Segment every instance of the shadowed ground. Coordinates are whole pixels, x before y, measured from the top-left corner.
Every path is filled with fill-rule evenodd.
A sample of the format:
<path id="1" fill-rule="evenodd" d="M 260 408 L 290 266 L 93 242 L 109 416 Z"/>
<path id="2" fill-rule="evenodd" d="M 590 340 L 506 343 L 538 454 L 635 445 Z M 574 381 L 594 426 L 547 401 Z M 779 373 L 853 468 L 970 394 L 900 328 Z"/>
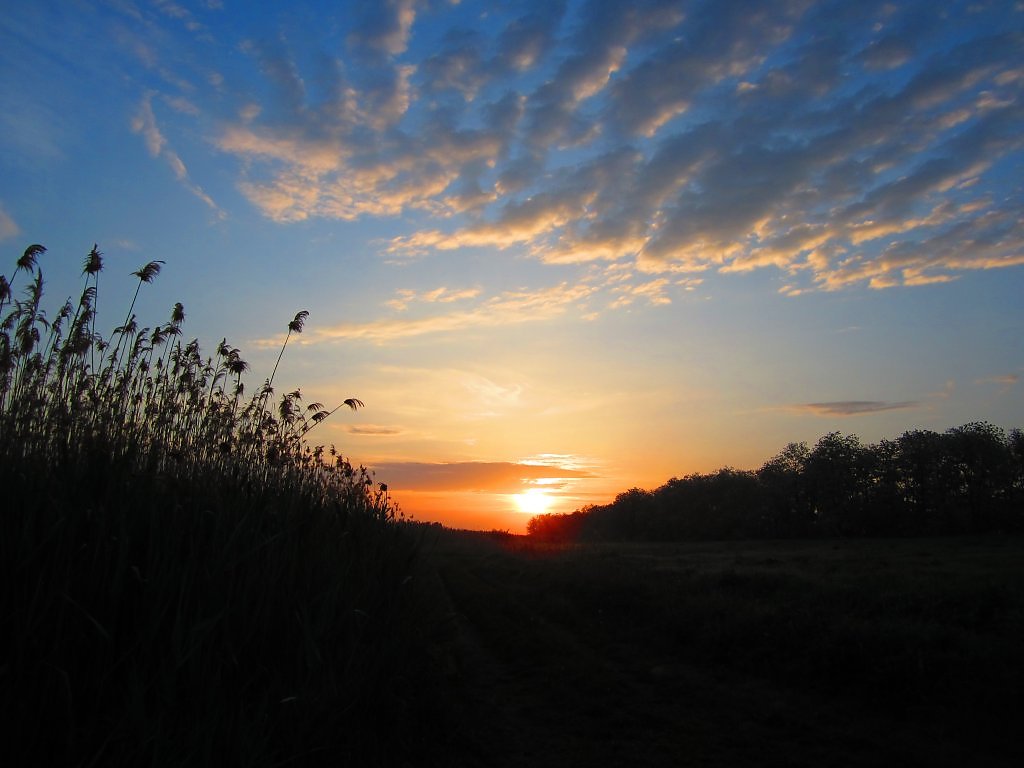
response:
<path id="1" fill-rule="evenodd" d="M 459 699 L 448 748 L 452 764 L 503 766 L 631 765 L 754 766 L 1015 765 L 1022 754 L 1014 737 L 1022 719 L 1017 697 L 1021 678 L 1022 545 L 1015 541 L 925 541 L 593 546 L 559 551 L 529 547 L 521 540 L 445 533 L 432 552 L 450 606 L 452 623 L 443 662 Z"/>

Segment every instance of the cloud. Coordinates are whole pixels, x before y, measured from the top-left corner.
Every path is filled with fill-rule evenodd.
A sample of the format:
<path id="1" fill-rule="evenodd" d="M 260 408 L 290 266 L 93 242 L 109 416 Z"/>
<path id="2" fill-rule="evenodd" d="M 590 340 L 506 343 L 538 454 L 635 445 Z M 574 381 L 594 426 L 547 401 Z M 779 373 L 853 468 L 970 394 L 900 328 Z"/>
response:
<path id="1" fill-rule="evenodd" d="M 194 15 L 187 9 L 180 5 L 170 0 L 154 0 L 154 5 L 160 12 L 168 17 L 180 21 L 190 32 L 197 33 L 205 32 L 205 27 L 195 19 Z"/>
<path id="2" fill-rule="evenodd" d="M 976 380 L 976 383 L 981 384 L 994 385 L 998 386 L 1001 394 L 1008 392 L 1017 385 L 1020 379 L 1018 374 L 1011 373 L 1011 374 L 998 375 Z"/>
<path id="3" fill-rule="evenodd" d="M 503 28 L 498 41 L 498 51 L 493 67 L 499 71 L 514 71 L 521 72 L 529 70 L 544 60 L 554 47 L 557 28 L 566 10 L 566 0 L 550 0 L 535 5 L 530 12 L 511 21 Z"/>
<path id="4" fill-rule="evenodd" d="M 199 107 L 194 104 L 184 97 L 178 96 L 172 97 L 164 95 L 164 99 L 168 105 L 177 112 L 195 117 L 200 115 Z"/>
<path id="5" fill-rule="evenodd" d="M 448 215 L 477 206 L 478 198 L 456 191 L 457 182 L 471 182 L 474 175 L 503 152 L 503 139 L 493 127 L 472 128 L 458 127 L 450 116 L 438 112 L 416 135 L 393 130 L 409 105 L 411 67 L 400 67 L 374 89 L 360 92 L 348 89 L 314 112 L 304 111 L 300 123 L 277 125 L 254 119 L 225 125 L 214 144 L 221 150 L 244 159 L 253 173 L 238 184 L 243 194 L 269 218 L 280 222 L 301 221 L 313 216 L 349 220 L 365 216 L 395 216 L 412 209 Z"/>
<path id="6" fill-rule="evenodd" d="M 584 105 L 607 88 L 613 76 L 625 67 L 630 45 L 644 42 L 651 34 L 671 28 L 683 18 L 675 2 L 604 3 L 597 0 L 583 4 L 577 30 L 570 42 L 570 51 L 560 63 L 554 76 L 530 94 L 525 139 L 526 145 L 535 151 L 542 148 L 578 146 L 589 143 L 600 134 L 599 125 L 579 112 Z"/>
<path id="7" fill-rule="evenodd" d="M 267 79 L 272 95 L 272 113 L 283 119 L 293 119 L 302 113 L 307 96 L 306 85 L 296 65 L 283 44 L 277 41 L 261 40 L 245 40 L 239 46 L 240 50 L 251 57 L 256 63 L 262 75 Z"/>
<path id="8" fill-rule="evenodd" d="M 0 241 L 17 236 L 21 232 L 20 228 L 12 217 L 7 212 L 0 201 Z"/>
<path id="9" fill-rule="evenodd" d="M 629 306 L 639 299 L 643 299 L 648 304 L 652 306 L 666 305 L 671 303 L 671 299 L 665 291 L 670 284 L 669 278 L 659 278 L 638 284 L 618 286 L 613 291 L 619 295 L 611 305 L 612 310 Z"/>
<path id="10" fill-rule="evenodd" d="M 152 94 L 148 94 L 143 100 L 136 115 L 132 118 L 131 127 L 133 132 L 141 134 L 145 141 L 148 151 L 152 157 L 159 157 L 166 143 L 166 139 L 158 128 L 151 104 Z"/>
<path id="11" fill-rule="evenodd" d="M 346 425 L 345 430 L 350 434 L 364 436 L 396 436 L 404 433 L 403 429 L 395 427 L 391 427 L 369 424 L 359 424 L 357 425 Z"/>
<path id="12" fill-rule="evenodd" d="M 872 41 L 861 53 L 859 57 L 867 68 L 873 70 L 890 70 L 895 69 L 905 64 L 912 58 L 914 51 L 912 42 L 903 37 L 893 36 L 887 36 Z"/>
<path id="13" fill-rule="evenodd" d="M 1019 39 L 996 6 L 931 13 L 917 3 L 718 2 L 686 5 L 674 1 L 542 3 L 523 14 L 511 5 L 489 8 L 486 25 L 468 4 L 427 4 L 409 0 L 387 0 L 342 21 L 348 53 L 322 41 L 247 41 L 242 47 L 257 70 L 255 85 L 225 82 L 217 93 L 235 93 L 231 112 L 218 121 L 213 146 L 238 160 L 238 189 L 261 213 L 281 224 L 319 218 L 407 217 L 383 248 L 385 259 L 467 248 L 507 250 L 552 264 L 631 261 L 634 271 L 651 274 L 778 271 L 784 294 L 867 288 L 916 287 L 951 281 L 970 270 L 1019 266 L 1024 256 L 1020 193 L 1002 169 L 1019 162 L 1024 148 L 1024 78 Z M 140 109 L 138 129 L 155 155 L 168 153 L 154 117 Z M 167 100 L 188 115 L 193 99 Z"/>
<path id="14" fill-rule="evenodd" d="M 521 201 L 511 200 L 505 203 L 494 220 L 480 222 L 451 233 L 426 229 L 411 236 L 393 238 L 389 247 L 391 253 L 418 253 L 428 249 L 447 250 L 468 247 L 487 247 L 506 248 L 530 243 L 535 256 L 552 263 L 564 263 L 617 258 L 622 255 L 634 253 L 640 242 L 627 231 L 617 233 L 617 237 L 587 237 L 593 231 L 605 232 L 601 219 L 603 215 L 613 213 L 619 202 L 613 191 L 615 183 L 632 175 L 641 155 L 627 147 L 601 155 L 563 175 L 546 189 Z M 569 245 L 562 233 L 576 234 Z"/>
<path id="15" fill-rule="evenodd" d="M 360 340 L 380 344 L 431 335 L 442 335 L 543 322 L 558 317 L 571 316 L 583 321 L 593 321 L 603 312 L 625 309 L 640 301 L 649 306 L 669 305 L 678 296 L 691 294 L 703 283 L 703 279 L 691 277 L 657 277 L 652 279 L 634 274 L 629 265 L 621 261 L 613 264 L 594 265 L 574 283 L 562 282 L 548 287 L 515 289 L 484 297 L 482 288 L 451 288 L 444 286 L 427 290 L 400 289 L 384 305 L 400 315 L 362 323 L 346 323 L 307 330 L 297 343 L 307 345 L 344 340 L 353 341 Z M 278 348 L 284 341 L 283 334 L 255 340 L 253 345 Z"/>
<path id="16" fill-rule="evenodd" d="M 915 408 L 919 406 L 918 402 L 909 401 L 901 402 L 871 401 L 835 401 L 831 402 L 810 403 L 791 406 L 792 410 L 805 412 L 820 416 L 853 416 L 893 410 L 899 410 Z"/>
<path id="17" fill-rule="evenodd" d="M 457 91 L 467 100 L 472 100 L 478 91 L 487 81 L 488 77 L 482 51 L 482 42 L 478 33 L 466 30 L 452 30 L 447 34 L 439 52 L 428 57 L 423 63 L 420 69 L 426 80 L 427 89 L 438 91 L 450 89 Z"/>
<path id="18" fill-rule="evenodd" d="M 979 383 L 992 383 L 1004 385 L 1012 385 L 1017 383 L 1020 377 L 1016 374 L 1007 374 L 1003 375 L 1000 375 L 978 380 Z"/>
<path id="19" fill-rule="evenodd" d="M 422 424 L 431 420 L 439 413 L 447 414 L 445 430 L 452 429 L 459 433 L 455 439 L 459 445 L 473 444 L 481 422 L 488 422 L 507 417 L 521 419 L 539 408 L 534 384 L 518 369 L 502 371 L 491 368 L 458 368 L 405 365 L 383 366 L 377 374 L 389 383 L 384 389 L 378 388 L 374 397 L 374 403 L 390 403 L 394 418 L 408 424 Z M 411 427 L 402 436 L 413 439 L 437 439 L 434 428 L 418 432 Z"/>
<path id="20" fill-rule="evenodd" d="M 373 463 L 373 469 L 380 477 L 386 477 L 390 488 L 394 490 L 439 491 L 484 491 L 494 493 L 518 493 L 539 482 L 591 478 L 596 476 L 587 470 L 547 464 L 504 462 L 463 462 L 441 463 L 403 462 Z"/>
<path id="21" fill-rule="evenodd" d="M 406 50 L 412 26 L 416 17 L 417 1 L 413 0 L 383 0 L 379 2 L 359 6 L 360 12 L 357 27 L 349 36 L 348 41 L 350 45 L 375 52 L 394 56 L 402 53 Z"/>
<path id="22" fill-rule="evenodd" d="M 701 92 L 713 88 L 727 78 L 743 77 L 762 61 L 766 49 L 787 39 L 791 34 L 793 22 L 799 15 L 800 5 L 793 3 L 726 3 L 709 3 L 695 9 L 682 28 L 687 34 L 686 42 L 675 38 L 669 39 L 647 58 L 616 81 L 610 100 L 609 113 L 619 126 L 630 133 L 652 136 L 673 117 L 687 110 Z M 671 18 L 672 22 L 682 21 L 680 14 Z"/>
<path id="23" fill-rule="evenodd" d="M 418 292 L 411 289 L 399 289 L 396 298 L 386 302 L 386 305 L 400 312 L 406 311 L 410 305 L 418 302 L 427 303 L 437 303 L 448 304 L 475 298 L 481 293 L 481 288 L 451 289 L 443 286 L 432 290 Z"/>
<path id="24" fill-rule="evenodd" d="M 157 123 L 152 107 L 153 92 L 145 95 L 131 122 L 132 132 L 142 135 L 150 155 L 155 158 L 163 158 L 174 174 L 177 180 L 190 192 L 210 208 L 219 219 L 225 218 L 226 214 L 204 190 L 190 179 L 188 171 L 183 161 L 169 146 Z"/>
<path id="25" fill-rule="evenodd" d="M 485 300 L 471 308 L 407 319 L 390 319 L 373 322 L 344 324 L 308 331 L 302 338 L 303 345 L 338 340 L 361 340 L 380 343 L 430 334 L 448 333 L 473 328 L 501 327 L 516 324 L 530 323 L 564 315 L 598 291 L 595 285 L 562 283 L 552 287 L 536 290 L 509 290 Z M 255 341 L 258 346 L 280 346 L 283 336 Z"/>

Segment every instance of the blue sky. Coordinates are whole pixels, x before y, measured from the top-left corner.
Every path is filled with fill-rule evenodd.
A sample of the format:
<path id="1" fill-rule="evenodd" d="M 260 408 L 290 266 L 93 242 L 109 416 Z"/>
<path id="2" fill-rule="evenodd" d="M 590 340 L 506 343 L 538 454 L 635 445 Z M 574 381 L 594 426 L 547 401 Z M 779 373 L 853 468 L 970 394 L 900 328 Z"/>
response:
<path id="1" fill-rule="evenodd" d="M 1024 2 L 464 2 L 401 0 L 377 3 L 67 2 L 18 3 L 0 17 L 0 242 L 10 266 L 31 241 L 49 247 L 43 266 L 54 303 L 75 291 L 82 259 L 95 241 L 107 256 L 100 301 L 127 303 L 131 272 L 153 258 L 167 261 L 139 320 L 159 323 L 176 300 L 185 303 L 188 329 L 211 349 L 222 336 L 244 351 L 257 379 L 268 375 L 288 321 L 302 308 L 312 315 L 279 374 L 283 386 L 325 403 L 359 396 L 366 409 L 333 416 L 316 437 L 375 469 L 416 517 L 475 527 L 522 528 L 531 511 L 565 511 L 695 471 L 757 467 L 791 440 L 811 442 L 833 429 L 874 441 L 915 428 L 943 429 L 976 420 L 1023 427 L 1024 235 Z"/>

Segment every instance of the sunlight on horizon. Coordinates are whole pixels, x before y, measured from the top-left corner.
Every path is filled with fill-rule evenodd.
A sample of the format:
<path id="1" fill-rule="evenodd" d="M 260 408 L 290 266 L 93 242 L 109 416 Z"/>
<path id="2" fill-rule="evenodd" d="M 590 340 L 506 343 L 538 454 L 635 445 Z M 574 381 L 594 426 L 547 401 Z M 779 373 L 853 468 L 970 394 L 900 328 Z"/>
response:
<path id="1" fill-rule="evenodd" d="M 540 488 L 534 487 L 520 493 L 516 494 L 512 497 L 519 511 L 525 514 L 534 515 L 543 514 L 547 512 L 553 501 L 552 497 Z"/>

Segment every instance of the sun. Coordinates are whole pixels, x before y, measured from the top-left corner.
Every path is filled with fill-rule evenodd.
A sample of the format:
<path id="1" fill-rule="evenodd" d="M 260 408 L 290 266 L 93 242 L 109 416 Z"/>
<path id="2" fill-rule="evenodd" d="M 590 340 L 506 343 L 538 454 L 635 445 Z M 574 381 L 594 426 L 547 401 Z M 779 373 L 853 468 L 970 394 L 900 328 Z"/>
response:
<path id="1" fill-rule="evenodd" d="M 553 501 L 550 496 L 542 490 L 538 488 L 530 488 L 522 493 L 515 494 L 513 498 L 520 512 L 525 514 L 536 515 L 545 513 Z"/>

